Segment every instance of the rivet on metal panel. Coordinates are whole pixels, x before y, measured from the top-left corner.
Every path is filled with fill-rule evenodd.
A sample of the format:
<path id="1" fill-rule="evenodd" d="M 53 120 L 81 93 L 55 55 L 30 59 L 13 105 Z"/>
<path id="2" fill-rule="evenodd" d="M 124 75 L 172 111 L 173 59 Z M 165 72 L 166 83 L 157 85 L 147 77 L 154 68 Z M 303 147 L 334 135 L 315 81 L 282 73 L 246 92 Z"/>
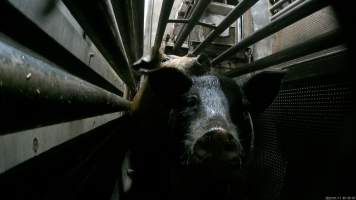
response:
<path id="1" fill-rule="evenodd" d="M 32 144 L 34 153 L 37 153 L 38 151 L 39 146 L 39 142 L 37 138 L 35 137 L 33 140 L 33 146 Z"/>
<path id="2" fill-rule="evenodd" d="M 88 65 L 92 64 L 91 63 L 92 58 L 94 58 L 95 54 L 93 53 L 89 53 L 89 58 Z"/>

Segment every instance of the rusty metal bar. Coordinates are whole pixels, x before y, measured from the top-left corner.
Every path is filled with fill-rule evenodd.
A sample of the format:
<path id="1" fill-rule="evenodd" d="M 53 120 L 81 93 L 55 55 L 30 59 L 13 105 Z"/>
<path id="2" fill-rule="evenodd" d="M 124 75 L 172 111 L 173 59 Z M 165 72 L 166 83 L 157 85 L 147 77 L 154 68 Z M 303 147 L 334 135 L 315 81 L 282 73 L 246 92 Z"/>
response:
<path id="1" fill-rule="evenodd" d="M 201 16 L 210 3 L 212 1 L 210 0 L 199 0 L 193 10 L 191 15 L 190 16 L 189 23 L 185 24 L 182 28 L 180 32 L 178 34 L 177 39 L 174 46 L 174 49 L 181 47 L 181 46 L 194 27 L 198 22 Z"/>
<path id="2" fill-rule="evenodd" d="M 205 40 L 200 43 L 193 51 L 192 54 L 196 55 L 211 42 L 215 39 L 225 30 L 235 21 L 240 17 L 250 8 L 259 0 L 243 0 L 242 2 L 238 4 L 222 22 L 217 26 L 215 30 L 211 31 L 205 39 Z"/>
<path id="3" fill-rule="evenodd" d="M 308 0 L 303 3 L 294 8 L 295 9 L 290 10 L 281 17 L 270 23 L 264 27 L 258 30 L 248 37 L 244 39 L 233 47 L 231 47 L 215 58 L 212 62 L 213 64 L 217 64 L 230 57 L 240 50 L 244 49 L 270 35 L 278 31 L 311 14 L 315 12 L 328 5 L 328 1 L 322 0 Z"/>
<path id="4" fill-rule="evenodd" d="M 163 0 L 163 1 L 159 18 L 158 27 L 157 25 L 157 30 L 154 43 L 153 50 L 154 53 L 158 53 L 159 48 L 160 48 L 163 37 L 166 27 L 174 2 L 174 0 Z M 154 57 L 155 57 L 155 55 L 151 55 Z"/>
<path id="5" fill-rule="evenodd" d="M 329 48 L 342 44 L 343 40 L 342 39 L 340 30 L 335 30 L 323 34 L 302 43 L 273 54 L 260 59 L 252 63 L 241 66 L 234 70 L 228 72 L 224 75 L 231 77 L 235 77 L 244 74 L 263 69 L 278 64 L 298 58 L 309 54 Z"/>
<path id="6" fill-rule="evenodd" d="M 0 133 L 2 134 L 19 130 L 79 119 L 102 114 L 128 110 L 129 108 L 129 102 L 121 97 L 107 91 L 74 76 L 62 70 L 58 67 L 45 60 L 40 56 L 32 56 L 32 53 L 27 50 L 21 50 L 19 45 L 15 48 L 14 42 L 5 40 L 0 41 L 0 101 L 1 119 Z"/>

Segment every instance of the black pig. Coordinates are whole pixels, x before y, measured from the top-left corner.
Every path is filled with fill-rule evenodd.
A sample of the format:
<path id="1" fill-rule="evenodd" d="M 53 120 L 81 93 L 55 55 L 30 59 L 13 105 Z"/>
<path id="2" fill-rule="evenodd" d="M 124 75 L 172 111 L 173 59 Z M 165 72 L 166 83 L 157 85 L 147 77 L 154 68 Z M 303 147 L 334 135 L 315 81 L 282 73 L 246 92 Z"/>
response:
<path id="1" fill-rule="evenodd" d="M 253 127 L 250 112 L 261 112 L 271 103 L 278 92 L 283 73 L 274 71 L 261 72 L 251 77 L 243 84 L 238 84 L 232 79 L 210 73 L 210 62 L 206 56 L 200 56 L 196 58 L 169 56 L 164 56 L 163 62 L 155 69 L 151 66 L 154 62 L 140 61 L 136 67 L 147 69 L 147 79 L 133 101 L 132 115 L 135 120 L 134 137 L 131 153 L 132 167 L 135 172 L 133 176 L 133 186 L 129 193 L 131 199 L 151 198 L 156 199 L 233 199 L 237 198 L 244 199 L 248 197 L 248 179 L 247 172 L 253 146 Z"/>

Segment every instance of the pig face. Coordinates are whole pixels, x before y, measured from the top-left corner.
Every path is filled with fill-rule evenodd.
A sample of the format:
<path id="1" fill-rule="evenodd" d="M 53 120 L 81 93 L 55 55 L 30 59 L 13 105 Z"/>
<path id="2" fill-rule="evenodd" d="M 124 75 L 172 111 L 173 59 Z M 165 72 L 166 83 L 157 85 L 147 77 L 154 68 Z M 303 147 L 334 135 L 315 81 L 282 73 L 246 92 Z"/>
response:
<path id="1" fill-rule="evenodd" d="M 278 92 L 280 83 L 284 73 L 275 71 L 265 71 L 254 75 L 243 83 L 237 83 L 232 79 L 209 73 L 209 66 L 204 66 L 200 63 L 211 63 L 204 61 L 206 57 L 191 58 L 171 57 L 165 62 L 163 67 L 153 70 L 148 73 L 148 82 L 153 93 L 160 101 L 169 107 L 170 112 L 168 122 L 170 138 L 170 147 L 171 157 L 177 158 L 178 162 L 181 166 L 194 168 L 200 171 L 205 171 L 215 177 L 219 177 L 230 176 L 239 171 L 246 161 L 253 145 L 253 131 L 250 113 L 254 113 L 261 112 L 270 105 Z M 191 69 L 198 67 L 199 70 Z"/>
<path id="2" fill-rule="evenodd" d="M 206 75 L 202 76 L 191 76 L 192 84 L 188 91 L 182 94 L 180 98 L 170 114 L 170 120 L 171 132 L 175 141 L 179 141 L 176 146 L 179 151 L 182 164 L 188 166 L 202 167 L 211 171 L 229 172 L 230 176 L 232 171 L 240 169 L 242 164 L 246 160 L 246 156 L 250 152 L 252 139 L 252 130 L 249 113 L 243 99 L 243 92 L 239 86 L 231 79 L 226 78 L 213 75 Z M 222 173 L 219 173 L 220 178 Z"/>

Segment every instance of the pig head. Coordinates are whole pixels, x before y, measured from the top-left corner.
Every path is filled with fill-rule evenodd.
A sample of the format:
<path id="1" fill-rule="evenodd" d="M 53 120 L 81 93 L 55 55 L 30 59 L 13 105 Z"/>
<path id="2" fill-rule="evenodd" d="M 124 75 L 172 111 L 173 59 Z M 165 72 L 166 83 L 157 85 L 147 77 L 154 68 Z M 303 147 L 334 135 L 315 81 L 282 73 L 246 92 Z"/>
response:
<path id="1" fill-rule="evenodd" d="M 227 185 L 218 183 L 238 182 L 242 178 L 253 148 L 253 127 L 250 113 L 263 112 L 272 102 L 278 92 L 280 83 L 284 73 L 277 71 L 265 71 L 256 74 L 243 83 L 238 84 L 233 79 L 210 73 L 210 62 L 207 56 L 190 57 L 164 56 L 159 67 L 153 67 L 146 61 L 137 63 L 136 67 L 146 73 L 147 78 L 137 96 L 134 100 L 133 113 L 137 120 L 136 147 L 133 151 L 134 157 L 133 161 L 136 172 L 137 184 L 133 189 L 147 194 L 151 193 L 153 198 L 166 199 L 173 199 L 171 195 L 182 198 L 182 193 L 187 192 L 192 199 L 205 199 L 213 196 L 206 191 L 207 187 L 212 187 L 210 191 L 214 191 L 221 186 L 223 188 Z"/>

